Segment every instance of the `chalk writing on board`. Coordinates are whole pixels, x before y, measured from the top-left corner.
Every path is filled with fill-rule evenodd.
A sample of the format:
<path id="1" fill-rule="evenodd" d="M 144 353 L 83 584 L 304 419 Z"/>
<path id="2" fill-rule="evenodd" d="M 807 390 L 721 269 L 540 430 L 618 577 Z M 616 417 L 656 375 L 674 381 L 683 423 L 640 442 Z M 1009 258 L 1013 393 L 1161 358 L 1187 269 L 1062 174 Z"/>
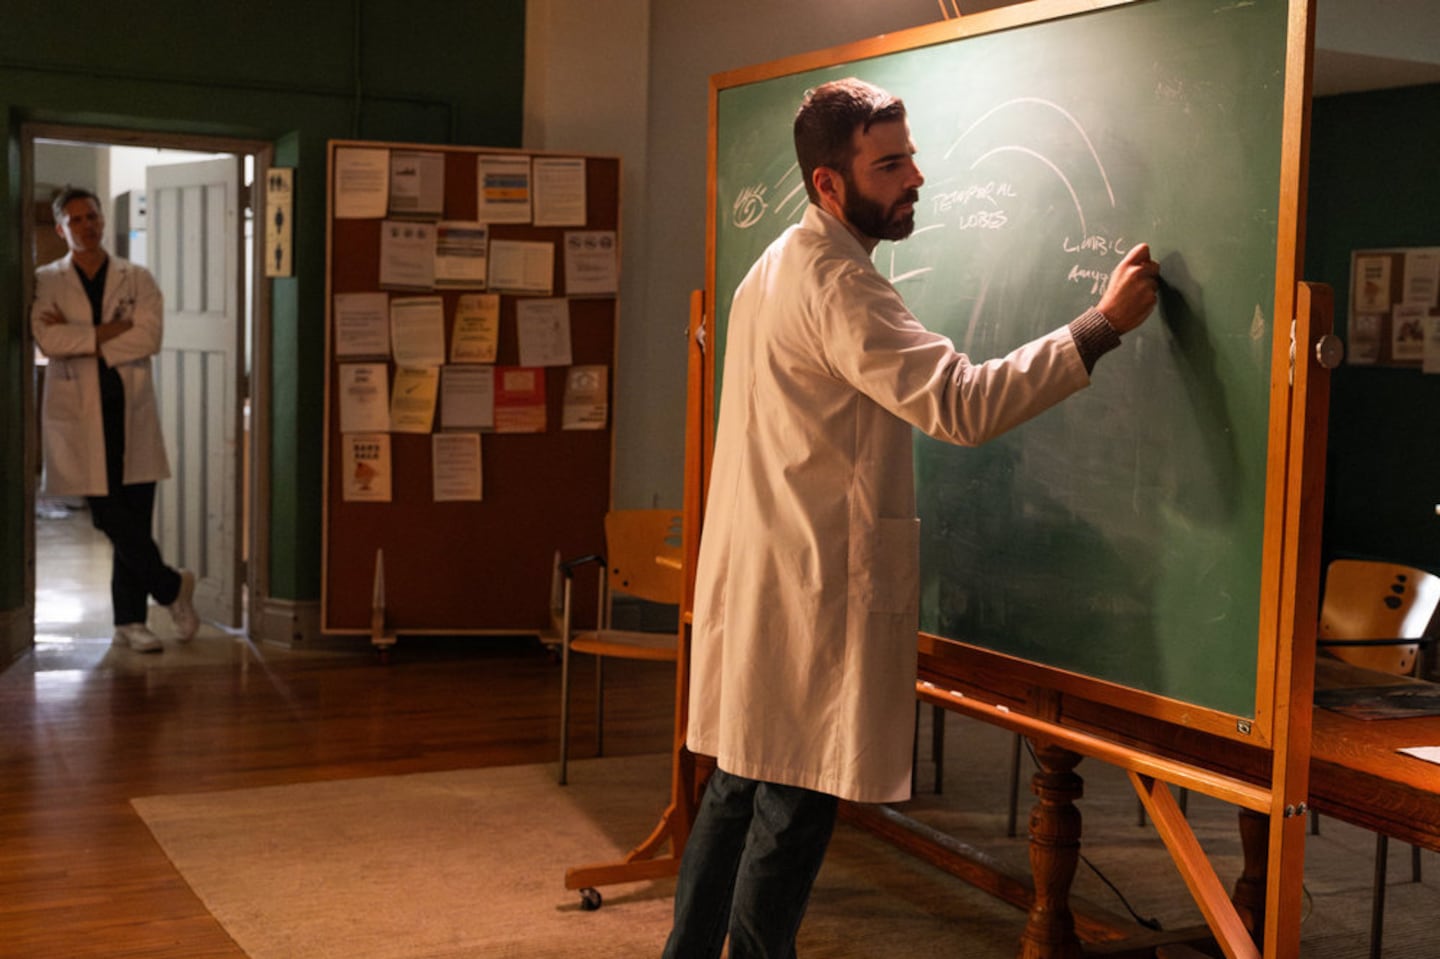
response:
<path id="1" fill-rule="evenodd" d="M 741 189 L 731 206 L 731 222 L 738 229 L 748 229 L 758 224 L 768 212 L 787 218 L 798 216 L 808 198 L 804 190 L 803 181 L 798 180 L 772 208 L 766 198 L 772 188 L 762 184 L 748 185 Z M 785 182 L 798 174 L 798 163 L 792 163 L 785 172 L 772 186 L 777 193 L 785 187 Z M 787 215 L 786 210 L 792 207 L 792 211 Z"/>
<path id="2" fill-rule="evenodd" d="M 1031 97 L 1020 97 L 1005 101 L 988 111 L 968 126 L 947 150 L 944 156 L 947 160 L 959 148 L 960 144 L 983 124 L 1003 111 L 1009 110 L 1024 104 L 1033 104 L 1060 114 L 1076 131 L 1090 154 L 1105 185 L 1111 206 L 1115 205 L 1114 194 L 1108 177 L 1090 138 L 1080 123 L 1071 113 L 1052 101 Z"/>
<path id="3" fill-rule="evenodd" d="M 766 186 L 746 186 L 737 197 L 732 206 L 732 221 L 737 228 L 746 229 L 758 223 L 763 217 L 768 206 L 765 200 Z"/>
<path id="4" fill-rule="evenodd" d="M 1077 189 L 1077 183 L 1098 181 L 1104 192 L 1103 203 L 1113 210 L 1118 206 L 1108 172 L 1084 125 L 1070 111 L 1054 101 L 1036 97 L 1016 97 L 992 107 L 968 124 L 944 152 L 944 160 L 965 162 L 967 148 L 980 150 L 967 165 L 971 173 L 992 168 L 995 160 L 1012 161 L 1019 159 L 1039 165 L 1063 187 L 1075 212 L 1079 236 L 1065 235 L 1061 243 L 1064 254 L 1101 258 L 1101 264 L 1074 263 L 1066 275 L 1066 282 L 1086 286 L 1093 297 L 1102 293 L 1109 280 L 1110 260 L 1124 253 L 1123 238 L 1093 233 L 1083 197 L 1094 196 L 1094 189 Z M 937 215 L 946 215 L 956 227 L 965 230 L 1000 230 L 1014 222 L 1007 206 L 1018 198 L 1018 190 L 1009 180 L 978 180 L 933 198 L 932 209 Z M 1057 162 L 1051 149 L 1043 149 L 1025 142 L 982 142 L 981 134 L 999 132 L 990 128 L 1012 119 L 1012 113 L 1038 111 L 1060 123 L 1060 130 L 1049 142 L 1063 147 L 1063 161 Z M 1044 126 L 1031 117 L 1030 128 Z"/>
<path id="5" fill-rule="evenodd" d="M 1071 260 L 1056 278 L 1065 285 L 1078 285 L 1094 298 L 1104 293 L 1114 261 L 1125 252 L 1124 237 L 1106 233 L 1093 208 L 1116 210 L 1117 204 L 1109 173 L 1085 127 L 1073 112 L 1052 100 L 1029 96 L 1012 98 L 987 108 L 977 118 L 959 120 L 964 126 L 939 157 L 936 181 L 926 197 L 930 222 L 919 225 L 903 253 L 893 244 L 882 244 L 876 254 L 877 266 L 896 286 L 932 273 L 935 262 L 948 256 L 954 238 L 969 233 L 979 236 L 1017 229 L 1030 234 L 1034 216 L 1034 182 L 1014 175 L 1019 165 L 1035 167 L 1070 202 L 1058 208 L 1074 210 L 1073 226 L 1053 236 L 1062 253 Z M 735 190 L 729 208 L 730 226 L 745 232 L 773 221 L 797 222 L 808 200 L 797 162 L 790 162 L 779 175 L 753 180 Z M 1050 134 L 1038 141 L 1015 130 L 1020 118 L 1028 128 L 1049 128 Z"/>

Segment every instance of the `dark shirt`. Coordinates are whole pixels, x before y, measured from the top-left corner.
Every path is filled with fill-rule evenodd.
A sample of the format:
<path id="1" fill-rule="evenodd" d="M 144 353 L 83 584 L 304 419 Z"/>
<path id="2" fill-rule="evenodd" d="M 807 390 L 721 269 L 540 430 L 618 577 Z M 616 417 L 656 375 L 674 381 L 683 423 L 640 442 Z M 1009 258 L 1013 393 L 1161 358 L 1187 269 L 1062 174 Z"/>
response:
<path id="1" fill-rule="evenodd" d="M 122 482 L 124 447 L 124 387 L 118 371 L 109 366 L 97 347 L 97 360 L 103 425 L 107 456 L 107 472 L 111 494 L 117 493 Z M 103 321 L 103 296 L 110 262 L 108 256 L 92 278 L 76 265 L 76 271 L 91 305 L 93 324 L 98 327 Z"/>

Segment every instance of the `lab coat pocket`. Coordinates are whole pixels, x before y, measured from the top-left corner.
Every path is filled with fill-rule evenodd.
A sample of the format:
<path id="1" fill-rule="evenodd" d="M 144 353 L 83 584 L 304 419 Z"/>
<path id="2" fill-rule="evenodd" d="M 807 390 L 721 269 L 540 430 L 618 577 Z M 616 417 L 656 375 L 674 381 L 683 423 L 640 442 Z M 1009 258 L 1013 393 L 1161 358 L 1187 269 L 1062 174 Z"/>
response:
<path id="1" fill-rule="evenodd" d="M 852 582 L 859 593 L 859 599 L 871 612 L 909 614 L 918 610 L 919 575 L 918 566 L 919 520 L 914 518 L 876 518 L 873 529 L 860 532 L 852 546 L 853 569 Z"/>
<path id="2" fill-rule="evenodd" d="M 83 421 L 86 398 L 83 394 L 80 378 L 71 361 L 66 359 L 50 360 L 45 372 L 44 394 L 42 400 L 44 413 L 47 420 L 69 423 Z"/>

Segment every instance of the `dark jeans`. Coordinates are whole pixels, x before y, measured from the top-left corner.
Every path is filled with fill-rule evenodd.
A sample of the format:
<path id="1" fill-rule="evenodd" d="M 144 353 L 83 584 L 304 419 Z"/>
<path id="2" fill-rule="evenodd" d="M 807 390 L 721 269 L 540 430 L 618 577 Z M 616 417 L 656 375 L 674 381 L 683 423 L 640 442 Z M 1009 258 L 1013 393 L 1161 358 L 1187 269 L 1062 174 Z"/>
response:
<path id="1" fill-rule="evenodd" d="M 154 482 L 111 487 L 119 490 L 103 497 L 87 497 L 94 526 L 105 534 L 113 546 L 111 593 L 115 625 L 145 623 L 147 616 L 147 596 L 153 596 L 160 605 L 170 605 L 179 594 L 181 579 L 179 573 L 165 564 L 151 534 L 155 488 Z"/>
<path id="2" fill-rule="evenodd" d="M 147 596 L 153 596 L 160 605 L 170 605 L 178 596 L 182 581 L 179 573 L 165 564 L 152 536 L 153 512 L 156 486 L 154 482 L 125 485 L 123 481 L 125 447 L 123 386 L 117 372 L 105 365 L 102 358 L 99 362 L 108 495 L 87 497 L 93 525 L 107 536 L 113 547 L 111 590 L 114 625 L 144 623 L 147 618 Z"/>
<path id="3" fill-rule="evenodd" d="M 795 939 L 836 821 L 837 798 L 810 790 L 747 779 L 716 769 L 709 781 L 684 851 L 675 896 L 675 923 L 663 954 L 665 959 L 719 959 L 728 932 L 730 944 L 729 959 L 794 959 Z"/>

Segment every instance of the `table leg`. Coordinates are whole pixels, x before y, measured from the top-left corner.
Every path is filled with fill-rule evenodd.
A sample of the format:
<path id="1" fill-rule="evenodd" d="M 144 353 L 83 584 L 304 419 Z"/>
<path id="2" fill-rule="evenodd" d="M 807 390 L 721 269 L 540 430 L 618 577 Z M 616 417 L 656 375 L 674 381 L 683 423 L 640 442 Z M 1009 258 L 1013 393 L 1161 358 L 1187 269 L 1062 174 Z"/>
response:
<path id="1" fill-rule="evenodd" d="M 1073 771 L 1081 758 L 1079 754 L 1049 743 L 1034 741 L 1035 755 L 1040 768 L 1031 781 L 1037 800 L 1029 819 L 1030 840 L 1029 855 L 1035 883 L 1035 897 L 1021 941 L 1019 952 L 1020 959 L 1077 959 L 1083 954 L 1069 906 L 1069 895 L 1079 859 L 1081 827 L 1081 814 L 1073 802 L 1083 794 L 1083 779 Z"/>

